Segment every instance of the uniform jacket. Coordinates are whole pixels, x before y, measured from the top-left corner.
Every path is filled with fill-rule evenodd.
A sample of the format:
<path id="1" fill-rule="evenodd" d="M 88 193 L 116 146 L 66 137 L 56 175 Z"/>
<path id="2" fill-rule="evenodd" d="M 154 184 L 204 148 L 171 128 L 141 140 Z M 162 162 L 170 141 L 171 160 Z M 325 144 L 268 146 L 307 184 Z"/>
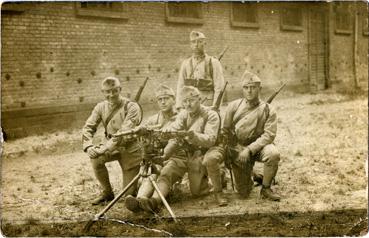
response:
<path id="1" fill-rule="evenodd" d="M 240 145 L 248 147 L 253 155 L 259 152 L 265 145 L 273 143 L 277 132 L 277 115 L 273 107 L 263 101 L 259 101 L 256 105 L 252 105 L 244 99 L 238 99 L 233 101 L 227 106 L 224 121 L 223 127 L 227 129 L 234 129 L 237 140 Z M 260 120 L 259 125 L 258 120 Z"/>
<path id="2" fill-rule="evenodd" d="M 220 118 L 218 114 L 214 111 L 205 106 L 201 105 L 199 111 L 195 115 L 191 116 L 187 111 L 183 110 L 179 113 L 175 121 L 170 126 L 170 131 L 179 131 L 183 130 L 188 131 L 194 131 L 195 135 L 193 139 L 188 142 L 196 148 L 209 148 L 213 146 L 216 142 L 219 131 L 220 125 Z M 169 141 L 167 146 L 164 151 L 164 154 L 169 155 L 173 154 L 178 147 L 178 143 L 175 139 Z M 182 155 L 184 153 L 178 153 Z"/>
<path id="3" fill-rule="evenodd" d="M 111 135 L 115 133 L 119 130 L 122 131 L 126 130 L 131 129 L 138 125 L 142 117 L 140 108 L 138 104 L 129 100 L 129 99 L 119 96 L 123 106 L 119 109 L 111 119 L 106 128 L 107 135 Z M 111 104 L 105 100 L 105 101 L 98 103 L 93 110 L 91 114 L 87 120 L 82 130 L 82 134 L 83 150 L 86 151 L 88 147 L 93 146 L 92 142 L 94 134 L 95 134 L 99 124 L 103 121 L 106 121 L 107 118 L 116 105 Z M 127 151 L 133 151 L 135 147 L 137 147 L 136 143 L 132 143 L 126 147 Z"/>
<path id="4" fill-rule="evenodd" d="M 176 108 L 181 107 L 182 99 L 182 90 L 183 86 L 188 85 L 194 86 L 198 88 L 203 92 L 210 91 L 213 95 L 213 106 L 215 103 L 216 99 L 223 88 L 224 84 L 224 80 L 222 68 L 221 64 L 219 60 L 206 54 L 205 53 L 205 57 L 201 59 L 197 59 L 197 58 L 193 56 L 183 61 L 180 69 L 179 74 L 177 85 L 177 93 Z M 191 79 L 196 81 L 198 80 L 197 86 L 190 83 Z M 205 88 L 200 85 L 206 85 Z"/>

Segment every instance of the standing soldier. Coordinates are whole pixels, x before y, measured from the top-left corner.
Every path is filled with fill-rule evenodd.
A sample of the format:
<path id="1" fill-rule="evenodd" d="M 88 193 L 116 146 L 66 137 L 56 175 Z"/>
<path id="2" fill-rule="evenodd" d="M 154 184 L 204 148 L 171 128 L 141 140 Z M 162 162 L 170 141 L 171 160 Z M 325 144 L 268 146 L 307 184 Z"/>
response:
<path id="1" fill-rule="evenodd" d="M 168 195 L 170 189 L 175 182 L 180 181 L 186 172 L 188 172 L 189 186 L 192 194 L 196 196 L 208 194 L 209 190 L 208 183 L 206 176 L 206 172 L 202 163 L 203 157 L 207 150 L 215 144 L 220 126 L 220 119 L 217 113 L 201 104 L 200 92 L 197 88 L 190 86 L 185 86 L 182 90 L 184 110 L 179 113 L 175 122 L 171 124 L 167 131 L 175 132 L 182 131 L 186 131 L 185 136 L 182 142 L 177 139 L 170 140 L 164 150 L 163 159 L 169 159 L 158 178 L 158 186 L 160 191 L 164 197 Z M 153 195 L 150 199 L 141 199 L 140 206 L 146 211 L 151 212 L 156 210 L 161 202 L 159 194 L 155 191 Z M 210 164 L 216 166 L 218 164 Z"/>
<path id="2" fill-rule="evenodd" d="M 114 196 L 109 179 L 109 175 L 105 163 L 116 160 L 118 160 L 123 173 L 123 188 L 136 176 L 139 171 L 140 155 L 137 140 L 121 141 L 117 138 L 111 136 L 119 131 L 124 131 L 133 128 L 139 124 L 142 117 L 142 113 L 138 104 L 120 95 L 121 91 L 120 80 L 114 77 L 107 77 L 102 81 L 101 90 L 105 97 L 104 101 L 97 104 L 83 127 L 82 133 L 83 151 L 87 153 L 90 158 L 95 175 L 101 186 L 103 191 L 100 197 L 99 197 L 91 203 L 94 205 L 113 200 Z M 92 141 L 95 134 L 100 123 L 104 125 L 106 143 L 98 145 L 93 145 Z M 128 193 L 133 194 L 136 186 L 132 186 Z"/>
<path id="3" fill-rule="evenodd" d="M 172 89 L 165 85 L 159 85 L 155 92 L 155 94 L 160 111 L 156 114 L 148 118 L 148 119 L 143 126 L 152 129 L 166 129 L 175 119 L 177 115 L 175 108 L 175 95 Z M 140 198 L 148 198 L 152 196 L 154 189 L 153 185 L 148 178 L 142 178 L 141 184 L 138 190 L 137 196 L 136 198 L 131 195 L 127 196 L 125 200 L 125 205 L 127 209 L 133 212 L 137 212 L 140 211 L 139 202 Z M 161 140 L 161 144 L 160 147 L 163 148 L 167 145 L 168 140 Z M 156 180 L 157 176 L 156 174 L 151 174 L 153 180 Z M 155 165 L 158 170 L 162 169 L 160 165 Z"/>
<path id="4" fill-rule="evenodd" d="M 224 80 L 222 68 L 220 61 L 216 58 L 208 55 L 205 52 L 205 45 L 206 43 L 204 34 L 195 30 L 190 33 L 190 43 L 192 51 L 192 55 L 189 59 L 184 60 L 180 68 L 177 86 L 177 96 L 176 107 L 181 109 L 182 99 L 182 90 L 183 86 L 193 86 L 199 89 L 204 100 L 206 97 L 205 105 L 210 106 L 215 106 L 216 99 L 221 91 L 224 85 Z"/>
<path id="5" fill-rule="evenodd" d="M 262 181 L 262 188 L 260 193 L 263 198 L 267 198 L 274 201 L 279 201 L 280 197 L 271 190 L 271 183 L 277 172 L 280 156 L 277 147 L 273 144 L 277 130 L 277 115 L 273 107 L 259 99 L 261 87 L 261 80 L 256 75 L 246 71 L 242 77 L 242 85 L 244 98 L 230 102 L 227 107 L 223 126 L 225 131 L 232 132 L 227 134 L 233 134 L 233 142 L 229 145 L 234 152 L 236 159 L 233 165 L 233 169 L 235 180 L 237 190 L 242 198 L 246 198 L 249 196 L 253 183 L 251 179 L 253 168 L 255 161 L 264 163 L 264 175 Z"/>

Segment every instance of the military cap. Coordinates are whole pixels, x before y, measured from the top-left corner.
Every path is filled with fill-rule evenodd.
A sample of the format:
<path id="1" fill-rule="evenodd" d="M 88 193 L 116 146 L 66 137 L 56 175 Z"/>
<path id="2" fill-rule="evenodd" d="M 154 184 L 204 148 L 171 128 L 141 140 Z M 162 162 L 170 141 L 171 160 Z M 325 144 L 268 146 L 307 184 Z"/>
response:
<path id="1" fill-rule="evenodd" d="M 175 94 L 173 90 L 169 87 L 165 85 L 161 84 L 157 87 L 157 88 L 155 92 L 156 99 L 157 98 L 161 96 L 170 96 L 175 97 Z"/>
<path id="2" fill-rule="evenodd" d="M 242 86 L 243 86 L 251 84 L 259 84 L 260 86 L 261 82 L 260 78 L 256 75 L 246 70 L 242 76 L 241 78 L 242 82 Z"/>
<path id="3" fill-rule="evenodd" d="M 201 39 L 205 39 L 206 38 L 204 34 L 198 31 L 192 31 L 190 34 L 190 41 Z"/>
<path id="4" fill-rule="evenodd" d="M 107 77 L 104 79 L 103 80 L 101 84 L 102 88 L 105 87 L 111 88 L 120 87 L 120 82 L 118 78 L 112 77 Z"/>
<path id="5" fill-rule="evenodd" d="M 192 86 L 184 86 L 182 90 L 183 99 L 194 97 L 196 97 L 200 96 L 200 93 L 198 89 Z"/>

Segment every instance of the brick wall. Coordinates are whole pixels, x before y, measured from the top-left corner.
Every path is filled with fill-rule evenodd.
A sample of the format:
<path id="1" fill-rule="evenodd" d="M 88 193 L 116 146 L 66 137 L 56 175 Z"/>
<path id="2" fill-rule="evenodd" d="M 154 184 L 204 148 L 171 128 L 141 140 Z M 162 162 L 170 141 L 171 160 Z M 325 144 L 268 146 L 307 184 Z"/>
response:
<path id="1" fill-rule="evenodd" d="M 269 91 L 289 79 L 289 86 L 308 89 L 308 50 L 307 11 L 303 11 L 303 32 L 280 31 L 280 12 L 287 3 L 261 3 L 258 7 L 260 27 L 256 29 L 231 27 L 230 20 L 230 3 L 222 2 L 212 2 L 204 5 L 204 25 L 169 23 L 165 22 L 165 3 L 157 2 L 125 3 L 129 7 L 128 20 L 77 16 L 73 2 L 43 2 L 41 3 L 24 3 L 25 12 L 2 12 L 2 69 L 1 73 L 2 103 L 2 124 L 5 130 L 13 131 L 15 136 L 20 136 L 41 131 L 45 128 L 67 128 L 71 126 L 81 127 L 91 108 L 96 102 L 102 99 L 99 89 L 99 82 L 104 76 L 115 75 L 122 81 L 124 95 L 133 96 L 146 77 L 151 77 L 141 99 L 144 109 L 150 107 L 153 100 L 152 93 L 158 83 L 162 81 L 175 89 L 180 62 L 191 54 L 188 39 L 189 32 L 194 29 L 201 30 L 207 37 L 207 52 L 212 55 L 218 55 L 226 45 L 230 46 L 222 61 L 225 78 L 231 83 L 228 89 L 228 100 L 240 96 L 239 79 L 245 69 L 255 72 L 263 79 L 264 88 Z M 333 44 L 348 44 L 346 39 L 336 39 L 343 42 Z M 338 60 L 349 54 L 339 53 Z M 59 118 L 63 118 L 70 123 L 61 123 Z"/>

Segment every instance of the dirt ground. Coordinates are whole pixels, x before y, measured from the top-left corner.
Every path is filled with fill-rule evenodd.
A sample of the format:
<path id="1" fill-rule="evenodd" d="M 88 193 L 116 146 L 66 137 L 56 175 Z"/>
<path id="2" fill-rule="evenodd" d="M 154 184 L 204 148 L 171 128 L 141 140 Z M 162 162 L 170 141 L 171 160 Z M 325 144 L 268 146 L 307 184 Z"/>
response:
<path id="1" fill-rule="evenodd" d="M 278 113 L 278 134 L 275 142 L 281 152 L 281 160 L 276 182 L 273 189 L 283 197 L 279 203 L 257 199 L 261 187 L 254 187 L 250 199 L 240 200 L 232 190 L 229 182 L 226 193 L 230 203 L 227 207 L 218 207 L 212 203 L 212 197 L 192 198 L 184 183 L 181 193 L 173 196 L 170 200 L 173 210 L 184 226 L 172 225 L 169 214 L 164 208 L 155 221 L 147 214 L 133 214 L 124 208 L 124 204 L 121 200 L 107 213 L 108 217 L 139 224 L 158 229 L 164 229 L 177 236 L 199 235 L 218 236 L 272 236 L 343 235 L 347 234 L 356 235 L 367 233 L 367 208 L 368 102 L 367 94 L 339 94 L 327 91 L 319 94 L 291 94 L 286 97 L 276 98 L 273 103 Z M 124 236 L 162 236 L 167 234 L 110 221 L 96 224 L 90 233 L 81 232 L 82 223 L 88 220 L 101 210 L 104 206 L 91 206 L 90 202 L 99 191 L 88 157 L 81 150 L 79 130 L 36 136 L 5 142 L 3 147 L 1 173 L 1 218 L 3 235 L 14 236 L 48 236 L 52 235 L 71 236 L 95 235 Z M 107 164 L 116 194 L 122 189 L 121 173 L 117 161 Z M 261 171 L 262 165 L 256 164 L 256 169 Z"/>

